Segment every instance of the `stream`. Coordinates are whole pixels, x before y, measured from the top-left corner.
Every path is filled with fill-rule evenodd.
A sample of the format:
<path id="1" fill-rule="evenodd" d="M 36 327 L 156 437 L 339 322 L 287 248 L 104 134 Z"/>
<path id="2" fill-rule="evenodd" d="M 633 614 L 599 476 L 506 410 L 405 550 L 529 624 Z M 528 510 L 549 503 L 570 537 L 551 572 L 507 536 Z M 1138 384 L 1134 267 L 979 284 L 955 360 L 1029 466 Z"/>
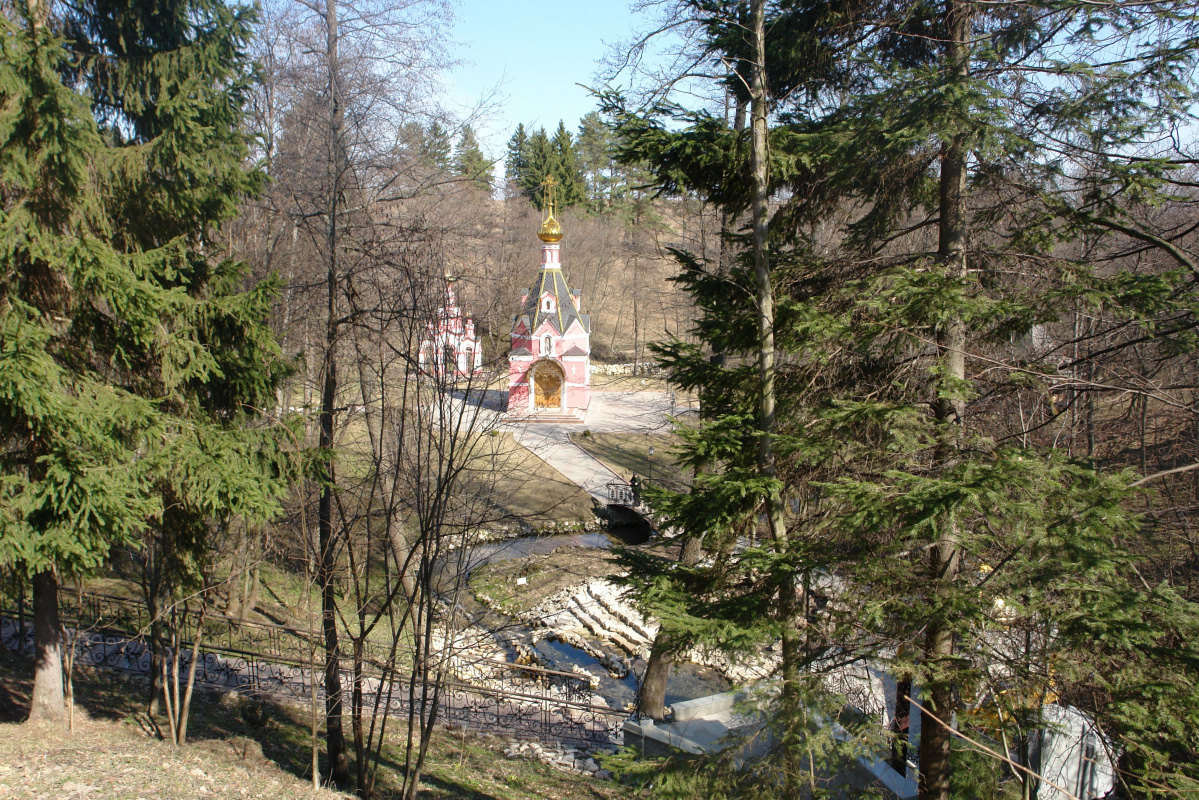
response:
<path id="1" fill-rule="evenodd" d="M 562 547 L 609 548 L 617 544 L 635 545 L 644 544 L 649 537 L 640 529 L 617 529 L 609 533 L 556 534 L 545 536 L 528 536 L 505 541 L 481 544 L 472 548 L 467 558 L 470 570 L 485 565 L 547 553 Z M 584 650 L 559 640 L 541 639 L 535 646 L 536 651 L 556 670 L 569 671 L 576 666 L 594 676 L 598 682 L 594 691 L 614 707 L 621 708 L 635 700 L 639 680 L 645 669 L 645 662 L 639 658 L 635 660 L 628 675 L 621 679 L 612 678 L 606 668 Z M 729 691 L 730 683 L 715 670 L 688 662 L 676 662 L 667 684 L 666 704 Z"/>

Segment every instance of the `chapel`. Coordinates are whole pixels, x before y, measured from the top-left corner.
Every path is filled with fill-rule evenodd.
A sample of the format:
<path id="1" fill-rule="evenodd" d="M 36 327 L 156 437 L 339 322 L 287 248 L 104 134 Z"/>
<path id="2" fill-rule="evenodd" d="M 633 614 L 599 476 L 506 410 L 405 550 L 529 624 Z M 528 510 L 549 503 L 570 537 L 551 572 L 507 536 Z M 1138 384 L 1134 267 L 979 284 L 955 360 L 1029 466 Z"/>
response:
<path id="1" fill-rule="evenodd" d="M 535 284 L 522 294 L 520 312 L 514 317 L 509 358 L 509 390 L 507 418 L 531 421 L 584 422 L 590 402 L 590 316 L 581 312 L 581 293 L 569 289 L 560 260 L 560 243 L 563 237 L 562 228 L 553 216 L 552 182 L 550 182 L 548 212 L 537 233 L 541 243 L 541 263 Z"/>
<path id="2" fill-rule="evenodd" d="M 456 279 L 448 273 L 445 277 L 446 289 L 441 308 L 437 312 L 436 317 L 427 323 L 425 337 L 419 351 L 419 367 L 421 372 L 449 378 L 460 378 L 483 373 L 482 354 L 474 321 L 469 315 L 465 315 L 457 304 L 453 285 Z"/>

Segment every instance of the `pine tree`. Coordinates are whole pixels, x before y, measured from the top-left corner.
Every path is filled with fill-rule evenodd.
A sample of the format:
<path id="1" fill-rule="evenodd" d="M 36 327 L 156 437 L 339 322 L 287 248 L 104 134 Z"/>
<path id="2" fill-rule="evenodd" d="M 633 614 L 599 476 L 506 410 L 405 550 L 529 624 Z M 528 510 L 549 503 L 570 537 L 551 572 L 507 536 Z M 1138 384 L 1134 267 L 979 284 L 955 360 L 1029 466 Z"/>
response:
<path id="1" fill-rule="evenodd" d="M 491 191 L 493 165 L 482 152 L 472 129 L 468 126 L 464 126 L 454 153 L 454 170 L 457 175 L 470 181 L 481 190 Z"/>
<path id="2" fill-rule="evenodd" d="M 549 171 L 557 181 L 559 206 L 563 208 L 574 206 L 587 201 L 587 189 L 576 151 L 573 138 L 561 120 L 551 142 L 551 146 L 553 154 Z"/>
<path id="3" fill-rule="evenodd" d="M 555 156 L 551 142 L 544 129 L 540 128 L 528 137 L 524 172 L 518 185 L 523 195 L 540 206 L 541 187 L 546 177 L 553 172 Z"/>
<path id="4" fill-rule="evenodd" d="M 743 653 L 776 635 L 788 661 L 783 586 L 795 580 L 805 636 L 796 664 L 816 670 L 822 657 L 867 656 L 918 686 L 926 709 L 919 758 L 921 798 L 947 798 L 958 754 L 942 718 L 981 736 L 1003 736 L 1023 762 L 1050 693 L 1088 710 L 1120 749 L 1125 788 L 1135 793 L 1195 787 L 1195 745 L 1177 734 L 1194 724 L 1195 648 L 1171 649 L 1199 626 L 1199 607 L 1164 580 L 1159 588 L 1135 577 L 1161 559 L 1135 516 L 1127 472 L 1065 457 L 1041 429 L 1012 431 L 999 404 L 1037 390 L 1050 397 L 1062 376 L 1060 361 L 1012 354 L 1011 344 L 1037 325 L 1063 325 L 1066 308 L 1102 309 L 1142 331 L 1164 359 L 1195 346 L 1153 332 L 1185 319 L 1191 258 L 1149 227 L 1141 204 L 1183 206 L 1188 200 L 1165 175 L 1183 166 L 1183 156 L 1133 157 L 1195 104 L 1193 10 L 1115 6 L 1097 16 L 1084 4 L 1058 6 L 1044 15 L 1015 15 L 951 1 L 934 7 L 912 4 L 860 17 L 833 3 L 771 10 L 766 59 L 748 58 L 736 4 L 709 18 L 708 34 L 723 63 L 766 62 L 772 103 L 799 97 L 769 133 L 770 189 L 778 205 L 768 228 L 772 287 L 779 301 L 772 334 L 780 350 L 774 480 L 754 464 L 763 415 L 751 354 L 761 339 L 753 276 L 744 262 L 728 273 L 680 253 L 681 281 L 703 310 L 694 334 L 729 363 L 713 364 L 699 346 L 674 341 L 660 351 L 678 386 L 697 390 L 713 421 L 687 433 L 686 461 L 698 471 L 691 493 L 656 497 L 659 510 L 684 533 L 703 536 L 713 566 L 686 568 L 630 554 L 631 581 L 676 641 Z M 736 215 L 751 205 L 746 141 L 720 119 L 663 105 L 658 119 L 625 115 L 617 102 L 623 161 L 649 163 L 663 192 L 696 191 Z M 1085 239 L 1116 231 L 1158 249 L 1177 266 L 1150 273 L 1107 270 L 1077 256 Z M 738 541 L 781 538 L 758 518 L 773 497 L 787 499 L 785 547 L 733 548 Z M 1126 89 L 1131 72 L 1157 88 L 1131 98 Z M 1169 676 L 1152 693 L 1134 688 L 1148 672 Z M 1064 156 L 1090 169 L 1085 181 L 1061 166 Z"/>
<path id="5" fill-rule="evenodd" d="M 508 185 L 519 187 L 523 185 L 525 175 L 528 169 L 528 137 L 525 127 L 522 122 L 517 127 L 507 145 L 507 151 L 505 167 L 505 180 Z"/>
<path id="6" fill-rule="evenodd" d="M 244 433 L 245 409 L 268 401 L 280 372 L 277 347 L 264 323 L 273 287 L 264 284 L 245 293 L 242 265 L 219 260 L 212 232 L 263 179 L 244 166 L 248 152 L 240 108 L 252 70 L 244 51 L 252 10 L 211 1 L 152 8 L 136 4 L 77 5 L 51 19 L 44 3 L 30 2 L 4 18 L 0 174 L 5 200 L 0 225 L 0 417 L 4 418 L 0 560 L 33 576 L 37 665 L 31 718 L 60 718 L 64 711 L 56 592 L 60 578 L 95 568 L 115 544 L 135 544 L 152 529 L 201 551 L 205 524 L 234 513 L 269 514 L 283 482 L 272 436 Z M 181 509 L 192 518 L 178 531 L 166 515 Z"/>

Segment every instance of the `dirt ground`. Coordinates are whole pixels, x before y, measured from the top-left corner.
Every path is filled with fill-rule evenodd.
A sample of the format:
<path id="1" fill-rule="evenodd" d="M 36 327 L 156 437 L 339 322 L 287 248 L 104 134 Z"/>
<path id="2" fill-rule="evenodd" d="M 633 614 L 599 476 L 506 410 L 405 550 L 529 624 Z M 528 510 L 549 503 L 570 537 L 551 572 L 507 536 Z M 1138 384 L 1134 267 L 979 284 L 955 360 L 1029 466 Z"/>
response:
<path id="1" fill-rule="evenodd" d="M 276 754 L 253 738 L 227 731 L 225 736 L 214 737 L 211 708 L 193 715 L 194 743 L 178 749 L 158 738 L 155 725 L 144 713 L 140 700 L 141 686 L 104 671 L 84 672 L 75 683 L 80 702 L 72 730 L 48 723 L 24 724 L 32 683 L 27 663 L 4 652 L 0 665 L 0 798 L 130 800 L 158 798 L 269 798 L 275 800 L 310 798 L 342 798 L 348 795 L 326 790 L 314 794 L 310 780 L 285 771 L 271 756 Z M 242 725 L 240 709 L 217 706 L 233 720 Z"/>

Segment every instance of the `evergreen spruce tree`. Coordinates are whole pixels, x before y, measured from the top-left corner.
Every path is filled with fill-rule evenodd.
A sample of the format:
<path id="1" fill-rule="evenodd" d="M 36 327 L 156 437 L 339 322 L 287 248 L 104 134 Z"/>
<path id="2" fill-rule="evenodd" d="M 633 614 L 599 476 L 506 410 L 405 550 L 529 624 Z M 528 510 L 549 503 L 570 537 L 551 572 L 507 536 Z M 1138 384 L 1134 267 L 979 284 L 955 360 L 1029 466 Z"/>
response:
<path id="1" fill-rule="evenodd" d="M 493 165 L 482 152 L 474 133 L 470 126 L 464 126 L 453 156 L 455 174 L 472 182 L 481 190 L 491 191 Z"/>
<path id="2" fill-rule="evenodd" d="M 429 169 L 439 174 L 445 174 L 450 172 L 453 166 L 452 151 L 452 143 L 449 132 L 435 119 L 427 126 L 423 128 L 422 145 L 423 159 Z"/>
<path id="3" fill-rule="evenodd" d="M 509 140 L 507 146 L 507 151 L 505 167 L 505 180 L 507 185 L 519 187 L 523 186 L 525 175 L 528 169 L 528 137 L 524 124 L 520 123 Z"/>
<path id="4" fill-rule="evenodd" d="M 555 157 L 552 144 L 544 129 L 540 128 L 528 137 L 526 151 L 525 168 L 518 185 L 523 195 L 540 206 L 541 200 L 541 187 L 546 177 L 553 172 Z"/>
<path id="5" fill-rule="evenodd" d="M 592 209 L 598 210 L 611 204 L 615 193 L 616 166 L 612 151 L 614 142 L 612 132 L 603 122 L 598 112 L 592 111 L 583 117 L 580 123 L 576 139 L 579 166 L 587 188 L 588 202 Z"/>
<path id="6" fill-rule="evenodd" d="M 921 798 L 950 797 L 957 752 L 946 724 L 953 718 L 970 735 L 1002 739 L 1025 764 L 1043 705 L 1053 695 L 1092 714 L 1119 752 L 1122 791 L 1135 795 L 1196 787 L 1195 743 L 1180 732 L 1195 725 L 1196 649 L 1187 642 L 1199 621 L 1199 607 L 1164 580 L 1159 587 L 1137 578 L 1154 549 L 1134 511 L 1127 472 L 1064 456 L 1040 429 L 1013 436 L 991 407 L 1034 386 L 1047 393 L 1061 377 L 1060 362 L 1011 348 L 1035 326 L 1061 325 L 1065 308 L 1101 308 L 1141 327 L 1164 359 L 1194 346 L 1154 332 L 1190 318 L 1192 260 L 1138 213 L 1148 205 L 1184 205 L 1188 198 L 1168 176 L 1186 162 L 1167 142 L 1194 107 L 1194 12 L 1183 6 L 1114 5 L 1100 13 L 1080 2 L 1025 15 L 948 0 L 943 5 L 902 4 L 881 15 L 821 3 L 771 8 L 766 63 L 772 102 L 798 97 L 769 133 L 770 189 L 777 203 L 769 227 L 770 279 L 778 301 L 772 336 L 780 350 L 773 478 L 756 467 L 762 417 L 754 360 L 761 289 L 746 262 L 727 272 L 680 253 L 680 280 L 703 310 L 693 333 L 728 362 L 712 363 L 705 348 L 674 341 L 659 351 L 678 386 L 697 390 L 712 420 L 685 434 L 685 461 L 697 470 L 694 488 L 685 495 L 657 494 L 656 505 L 684 534 L 703 537 L 713 565 L 689 568 L 628 553 L 632 583 L 675 642 L 749 654 L 774 636 L 783 639 L 783 670 L 788 668 L 786 627 L 798 623 L 805 633 L 791 666 L 818 672 L 829 661 L 864 656 L 887 666 L 925 709 L 918 757 Z M 751 205 L 747 139 L 706 113 L 661 106 L 656 116 L 620 115 L 623 161 L 650 163 L 662 192 L 698 191 L 735 215 Z M 1078 255 L 1081 240 L 1116 232 L 1144 241 L 1178 266 L 1152 273 L 1099 270 Z M 695 3 L 707 17 L 709 42 L 723 64 L 746 61 L 744 26 L 737 8 Z M 786 499 L 785 538 L 761 521 L 771 498 Z M 801 613 L 787 616 L 789 580 Z M 1062 161 L 1088 166 L 1085 181 Z M 1162 143 L 1164 156 L 1135 155 Z M 830 235 L 827 219 L 848 220 Z M 1128 93 L 1133 74 L 1143 92 Z"/>
<path id="7" fill-rule="evenodd" d="M 559 207 L 564 208 L 587 202 L 587 188 L 577 154 L 573 138 L 561 120 L 551 142 L 553 156 L 549 172 L 554 176 L 558 187 L 557 192 Z"/>
<path id="8" fill-rule="evenodd" d="M 61 578 L 93 568 L 118 544 L 136 544 L 150 530 L 170 540 L 175 551 L 202 554 L 206 527 L 232 514 L 269 514 L 285 481 L 273 436 L 247 434 L 243 421 L 270 399 L 280 371 L 277 347 L 264 323 L 273 286 L 245 289 L 242 265 L 218 259 L 213 231 L 262 180 L 244 167 L 248 151 L 241 123 L 242 99 L 252 71 L 243 49 L 252 17 L 249 8 L 199 0 L 152 8 L 134 3 L 79 4 L 52 18 L 45 3 L 23 3 L 2 19 L 4 56 L 0 61 L 0 171 L 4 200 L 0 219 L 0 416 L 4 421 L 0 560 L 33 576 L 37 665 L 31 718 L 60 718 L 64 710 L 56 590 Z"/>
<path id="9" fill-rule="evenodd" d="M 438 179 L 447 175 L 454 174 L 453 145 L 450 135 L 440 123 L 435 120 L 426 125 L 415 121 L 404 124 L 401 130 L 401 138 L 412 164 L 417 168 L 423 179 Z"/>
<path id="10" fill-rule="evenodd" d="M 522 195 L 541 206 L 541 187 L 546 178 L 552 175 L 557 182 L 557 206 L 563 208 L 587 202 L 587 189 L 573 139 L 561 121 L 554 136 L 550 138 L 543 127 L 528 135 L 524 126 L 520 125 L 509 142 L 506 173 L 510 182 L 516 186 Z"/>

